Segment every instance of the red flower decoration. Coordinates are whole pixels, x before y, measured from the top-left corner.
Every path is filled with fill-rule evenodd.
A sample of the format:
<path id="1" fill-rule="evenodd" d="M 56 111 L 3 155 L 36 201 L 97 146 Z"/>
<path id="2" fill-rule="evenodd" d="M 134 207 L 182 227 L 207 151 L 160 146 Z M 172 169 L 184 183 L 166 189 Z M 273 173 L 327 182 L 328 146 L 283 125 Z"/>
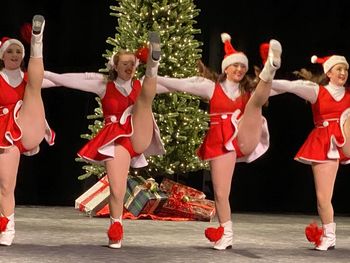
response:
<path id="1" fill-rule="evenodd" d="M 6 217 L 0 217 L 0 232 L 2 232 L 6 230 L 7 225 L 9 221 L 10 220 Z"/>
<path id="2" fill-rule="evenodd" d="M 221 239 L 224 233 L 224 228 L 221 226 L 220 226 L 217 228 L 210 227 L 205 230 L 205 235 L 208 240 L 212 242 L 216 242 Z"/>
<path id="3" fill-rule="evenodd" d="M 26 23 L 22 25 L 20 31 L 21 38 L 26 44 L 30 44 L 31 42 L 32 29 L 32 25 L 30 23 Z"/>
<path id="4" fill-rule="evenodd" d="M 135 53 L 136 57 L 141 61 L 139 62 L 146 64 L 147 62 L 147 61 L 149 50 L 147 47 L 143 46 L 144 47 L 140 47 Z"/>
<path id="5" fill-rule="evenodd" d="M 310 223 L 305 229 L 305 234 L 308 241 L 312 242 L 317 246 L 321 244 L 321 240 L 323 233 L 323 229 L 319 227 L 318 227 L 317 223 L 313 222 L 314 223 Z"/>
<path id="6" fill-rule="evenodd" d="M 123 239 L 123 228 L 120 222 L 114 222 L 110 227 L 107 234 L 108 234 L 108 236 L 111 241 L 118 242 Z"/>

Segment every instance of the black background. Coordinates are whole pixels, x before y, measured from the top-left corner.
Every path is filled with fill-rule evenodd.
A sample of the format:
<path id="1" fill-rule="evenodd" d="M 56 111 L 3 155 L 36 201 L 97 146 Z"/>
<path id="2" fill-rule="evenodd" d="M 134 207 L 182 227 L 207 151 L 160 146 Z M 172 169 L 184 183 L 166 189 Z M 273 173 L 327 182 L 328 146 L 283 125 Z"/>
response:
<path id="1" fill-rule="evenodd" d="M 273 38 L 278 39 L 283 45 L 282 66 L 276 78 L 292 78 L 292 71 L 305 67 L 314 70 L 319 68 L 309 62 L 312 55 L 324 56 L 336 53 L 350 58 L 350 33 L 349 10 L 347 1 L 334 0 L 308 1 L 250 1 L 215 1 L 203 0 L 194 2 L 201 11 L 196 26 L 203 32 L 195 37 L 203 43 L 203 61 L 213 69 L 219 70 L 223 56 L 223 47 L 219 33 L 228 32 L 232 37 L 232 43 L 237 50 L 243 51 L 249 56 L 250 66 L 259 65 L 258 44 Z M 286 94 L 270 98 L 268 107 L 264 109 L 264 114 L 268 121 L 271 139 L 271 146 L 265 155 L 251 164 L 237 164 L 231 196 L 232 211 L 298 212 L 311 213 L 317 211 L 311 167 L 294 161 L 293 157 L 312 128 L 312 116 L 309 104 L 292 94 Z M 117 23 L 116 18 L 109 15 L 110 11 L 109 6 L 116 5 L 117 1 L 107 0 L 64 0 L 58 1 L 13 0 L 1 3 L 0 28 L 0 37 L 7 36 L 18 38 L 20 26 L 25 22 L 30 22 L 33 14 L 43 14 L 46 19 L 44 46 L 45 69 L 61 73 L 95 71 L 103 67 L 105 60 L 101 55 L 110 47 L 106 42 L 107 37 L 115 35 Z M 48 121 L 57 134 L 55 146 L 49 148 L 45 143 L 41 143 L 41 153 L 32 157 L 22 157 L 16 191 L 17 204 L 54 205 L 73 205 L 76 198 L 95 181 L 95 177 L 85 181 L 80 181 L 76 178 L 82 173 L 81 164 L 75 161 L 76 153 L 85 142 L 79 135 L 88 131 L 86 117 L 97 105 L 92 94 L 61 88 L 42 90 Z M 350 167 L 342 166 L 339 170 L 334 193 L 334 210 L 339 213 L 349 213 Z M 202 176 L 198 173 L 191 176 Z"/>

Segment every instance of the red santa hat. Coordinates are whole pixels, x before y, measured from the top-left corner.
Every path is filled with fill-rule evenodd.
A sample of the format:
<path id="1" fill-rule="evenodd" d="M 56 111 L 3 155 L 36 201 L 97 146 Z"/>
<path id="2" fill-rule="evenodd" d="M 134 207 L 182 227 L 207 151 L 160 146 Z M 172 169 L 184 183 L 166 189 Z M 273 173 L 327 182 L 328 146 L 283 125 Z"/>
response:
<path id="1" fill-rule="evenodd" d="M 22 58 L 24 58 L 25 53 L 25 49 L 22 43 L 18 40 L 13 38 L 3 37 L 0 42 L 0 59 L 4 58 L 3 57 L 3 55 L 6 50 L 10 45 L 15 44 L 19 46 L 21 48 L 22 52 Z"/>
<path id="2" fill-rule="evenodd" d="M 324 73 L 327 73 L 334 65 L 342 63 L 343 64 L 345 64 L 349 69 L 349 65 L 345 57 L 344 56 L 334 55 L 321 58 L 320 58 L 315 55 L 311 57 L 311 62 L 315 64 L 316 63 L 321 64 L 323 65 Z"/>
<path id="3" fill-rule="evenodd" d="M 259 50 L 260 56 L 262 60 L 262 61 L 263 66 L 266 62 L 268 57 L 269 47 L 269 43 L 262 43 L 259 48 Z"/>
<path id="4" fill-rule="evenodd" d="M 247 68 L 248 70 L 248 59 L 244 53 L 242 52 L 236 51 L 231 44 L 231 37 L 230 35 L 226 33 L 222 33 L 221 36 L 222 41 L 224 44 L 225 54 L 224 58 L 222 62 L 222 73 L 224 73 L 225 69 L 230 65 L 236 63 L 240 63 L 244 64 Z"/>

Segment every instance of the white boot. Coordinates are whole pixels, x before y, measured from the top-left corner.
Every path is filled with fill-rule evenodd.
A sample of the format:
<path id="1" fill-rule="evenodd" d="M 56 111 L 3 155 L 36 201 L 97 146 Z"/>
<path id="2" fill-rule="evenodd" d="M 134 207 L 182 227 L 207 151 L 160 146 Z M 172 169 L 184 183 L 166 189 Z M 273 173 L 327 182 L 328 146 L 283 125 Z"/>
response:
<path id="1" fill-rule="evenodd" d="M 220 240 L 216 241 L 214 245 L 214 249 L 219 250 L 224 250 L 228 248 L 232 248 L 233 237 L 232 222 L 233 221 L 228 221 L 220 225 L 224 228 L 224 233 Z"/>
<path id="2" fill-rule="evenodd" d="M 281 58 L 282 48 L 280 43 L 277 40 L 271 39 L 269 45 L 268 57 L 263 69 L 259 75 L 260 79 L 266 82 L 271 82 L 273 79 L 278 68 L 279 70 L 281 63 Z"/>
<path id="3" fill-rule="evenodd" d="M 32 26 L 31 49 L 30 56 L 34 58 L 42 58 L 43 43 L 42 42 L 44 26 L 45 26 L 45 20 L 43 16 L 39 15 L 36 15 L 33 17 Z"/>
<path id="4" fill-rule="evenodd" d="M 10 246 L 12 243 L 15 236 L 15 229 L 14 214 L 13 214 L 8 217 L 9 221 L 5 230 L 6 231 L 4 231 L 0 233 L 0 245 L 6 246 Z"/>
<path id="5" fill-rule="evenodd" d="M 108 232 L 109 242 L 109 247 L 115 249 L 121 248 L 121 243 L 123 236 L 122 217 L 121 215 L 118 220 L 112 217 L 110 217 L 110 227 Z M 112 230 L 112 234 L 111 232 Z M 117 230 L 117 234 L 116 232 Z"/>
<path id="6" fill-rule="evenodd" d="M 336 244 L 336 237 L 335 233 L 336 229 L 336 223 L 331 223 L 323 225 L 323 235 L 321 239 L 321 243 L 319 246 L 315 247 L 316 250 L 325 251 L 329 249 L 334 249 Z"/>
<path id="7" fill-rule="evenodd" d="M 150 32 L 149 35 L 149 52 L 146 67 L 145 75 L 148 77 L 156 77 L 158 73 L 158 69 L 160 57 L 161 56 L 160 39 L 159 34 L 156 32 Z"/>

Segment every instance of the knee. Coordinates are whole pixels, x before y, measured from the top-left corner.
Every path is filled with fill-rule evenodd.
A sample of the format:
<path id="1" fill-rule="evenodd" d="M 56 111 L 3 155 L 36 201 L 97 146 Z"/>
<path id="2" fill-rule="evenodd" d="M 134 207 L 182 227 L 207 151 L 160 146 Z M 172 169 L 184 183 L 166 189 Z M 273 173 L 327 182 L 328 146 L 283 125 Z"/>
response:
<path id="1" fill-rule="evenodd" d="M 219 203 L 226 202 L 230 201 L 229 200 L 229 194 L 224 193 L 219 191 L 218 191 L 214 193 L 215 197 L 215 201 Z"/>
<path id="2" fill-rule="evenodd" d="M 110 194 L 112 198 L 119 200 L 123 200 L 126 192 L 126 189 L 112 188 L 110 188 Z"/>
<path id="3" fill-rule="evenodd" d="M 317 194 L 317 206 L 319 210 L 323 210 L 327 209 L 331 206 L 332 206 L 331 202 L 331 198 L 329 198 L 326 196 L 322 194 Z"/>
<path id="4" fill-rule="evenodd" d="M 15 184 L 9 181 L 4 181 L 0 182 L 0 193 L 2 197 L 8 197 L 12 195 L 14 195 L 15 185 Z"/>
<path id="5" fill-rule="evenodd" d="M 251 143 L 240 143 L 239 146 L 240 151 L 241 151 L 244 156 L 250 155 L 254 150 L 256 147 L 256 145 Z"/>

